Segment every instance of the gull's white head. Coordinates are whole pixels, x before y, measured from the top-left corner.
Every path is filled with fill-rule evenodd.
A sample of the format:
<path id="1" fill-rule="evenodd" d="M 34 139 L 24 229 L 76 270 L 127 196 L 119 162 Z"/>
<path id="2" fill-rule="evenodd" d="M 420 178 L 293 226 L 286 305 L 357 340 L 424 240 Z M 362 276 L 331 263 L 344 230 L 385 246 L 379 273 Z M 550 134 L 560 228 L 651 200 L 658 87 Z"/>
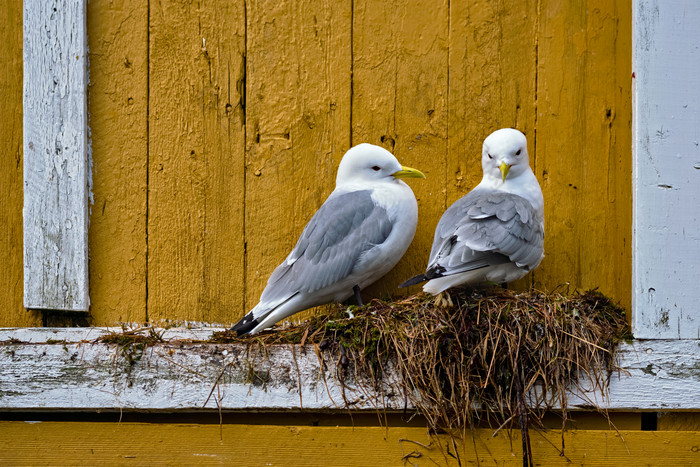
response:
<path id="1" fill-rule="evenodd" d="M 339 165 L 336 180 L 336 186 L 351 183 L 363 184 L 380 181 L 393 181 L 403 178 L 426 178 L 423 173 L 413 168 L 402 166 L 390 152 L 381 147 L 366 143 L 362 143 L 353 147 L 346 152 Z"/>
<path id="2" fill-rule="evenodd" d="M 529 158 L 527 148 L 527 141 L 525 135 L 516 129 L 504 128 L 496 131 L 491 134 L 484 140 L 482 152 L 482 166 L 485 179 L 489 179 L 493 181 L 500 181 L 504 183 L 508 180 L 514 179 L 518 177 L 522 174 L 531 170 L 529 166 Z"/>

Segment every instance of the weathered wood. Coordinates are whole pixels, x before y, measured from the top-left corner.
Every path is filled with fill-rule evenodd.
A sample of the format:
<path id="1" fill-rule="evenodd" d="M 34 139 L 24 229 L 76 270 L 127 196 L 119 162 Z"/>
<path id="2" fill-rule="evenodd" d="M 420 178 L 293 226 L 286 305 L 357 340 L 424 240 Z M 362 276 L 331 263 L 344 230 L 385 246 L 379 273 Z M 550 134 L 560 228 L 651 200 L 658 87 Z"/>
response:
<path id="1" fill-rule="evenodd" d="M 538 11 L 536 1 L 511 0 L 504 2 L 475 3 L 468 0 L 451 0 L 450 5 L 449 60 L 449 107 L 447 164 L 444 185 L 448 206 L 474 188 L 482 179 L 481 154 L 483 139 L 497 129 L 505 127 L 517 128 L 527 134 L 531 166 L 535 169 L 535 151 L 537 32 Z M 508 284 L 515 288 L 527 288 L 532 282 L 535 273 L 514 284 Z M 429 229 L 433 229 L 439 218 L 427 219 L 423 216 L 421 222 L 430 223 Z"/>
<path id="2" fill-rule="evenodd" d="M 700 129 L 698 122 L 700 95 L 700 33 L 696 27 L 700 19 L 700 3 L 689 1 L 640 0 L 634 3 L 634 71 L 635 75 L 634 132 L 634 242 L 634 300 L 633 331 L 636 336 L 646 338 L 681 338 L 696 339 L 700 337 L 700 289 L 697 285 L 697 268 L 700 263 L 700 218 L 697 207 L 700 203 L 700 192 L 697 188 L 700 177 L 700 159 L 698 152 Z"/>
<path id="3" fill-rule="evenodd" d="M 271 273 L 291 251 L 306 224 L 334 188 L 337 165 L 350 145 L 350 125 L 352 65 L 351 40 L 352 2 L 348 0 L 257 0 L 247 2 L 247 31 L 245 209 L 245 217 L 239 220 L 245 223 L 246 273 L 245 312 L 257 303 Z"/>
<path id="4" fill-rule="evenodd" d="M 244 180 L 245 92 L 246 4 L 243 0 L 232 2 L 189 2 L 167 1 L 152 3 L 149 9 L 149 54 L 148 237 L 148 319 L 156 323 L 165 320 L 192 320 L 208 322 L 230 322 L 243 311 L 244 281 Z"/>
<path id="5" fill-rule="evenodd" d="M 11 344 L 0 351 L 0 407 L 15 410 L 25 408 L 57 409 L 71 407 L 78 410 L 94 408 L 118 410 L 141 409 L 156 410 L 215 409 L 219 406 L 226 409 L 343 409 L 345 397 L 359 409 L 371 409 L 376 407 L 362 388 L 342 390 L 335 373 L 335 362 L 329 361 L 327 370 L 323 371 L 313 348 L 275 347 L 267 357 L 264 348 L 249 352 L 244 345 L 187 344 L 180 342 L 143 348 L 121 349 L 115 345 L 64 342 L 59 334 L 49 334 L 52 344 Z M 168 331 L 162 336 L 166 339 L 195 335 L 202 337 L 208 332 Z M 395 395 L 385 399 L 387 407 L 398 409 L 403 406 L 403 399 Z M 95 340 L 97 328 L 85 334 L 86 339 Z M 23 332 L 19 330 L 11 333 L 13 338 L 23 340 Z M 16 382 L 24 388 L 17 392 Z M 11 335 L 2 331 L 3 338 Z M 40 368 L 31 366 L 41 362 Z"/>
<path id="6" fill-rule="evenodd" d="M 506 2 L 483 4 L 472 1 L 390 3 L 367 1 L 345 2 L 241 2 L 225 7 L 208 3 L 153 3 L 149 19 L 141 2 L 91 2 L 88 7 L 93 75 L 91 104 L 96 188 L 90 239 L 93 323 L 103 325 L 123 321 L 179 319 L 231 322 L 256 302 L 270 272 L 288 252 L 303 226 L 331 190 L 338 160 L 350 143 L 366 141 L 395 146 L 400 160 L 426 170 L 429 179 L 411 183 L 418 196 L 421 220 L 414 244 L 396 270 L 368 294 L 398 293 L 392 286 L 425 266 L 434 226 L 444 208 L 474 185 L 480 177 L 479 148 L 484 135 L 499 126 L 515 125 L 528 133 L 535 170 L 544 188 L 547 210 L 547 257 L 535 275 L 535 286 L 551 289 L 564 282 L 581 287 L 597 286 L 629 306 L 630 288 L 630 93 L 631 12 L 628 2 L 568 3 Z M 17 257 L 11 240 L 20 233 L 16 214 L 17 186 L 9 178 L 19 154 L 3 162 L 1 207 L 9 238 L 2 253 Z M 3 147 L 12 148 L 22 119 L 12 87 L 3 83 L 2 100 L 8 110 L 1 135 Z M 38 324 L 38 314 L 25 314 L 16 290 L 0 313 L 5 324 Z M 0 9 L 8 40 L 3 58 L 19 52 L 13 2 L 4 2 Z M 23 282 L 17 259 L 0 272 L 6 291 Z M 7 83 L 18 76 L 16 65 L 2 69 Z"/>
<path id="7" fill-rule="evenodd" d="M 23 306 L 23 244 L 22 221 L 23 191 L 22 116 L 22 79 L 23 4 L 22 0 L 9 0 L 0 3 L 0 20 L 3 24 L 0 28 L 0 65 L 0 107 L 3 111 L 3 116 L 0 120 L 0 145 L 3 149 L 3 154 L 0 160 L 0 292 L 0 326 L 34 326 L 41 325 L 41 312 L 34 311 L 26 312 Z"/>
<path id="8" fill-rule="evenodd" d="M 135 463 L 153 465 L 261 465 L 349 466 L 358 465 L 405 466 L 409 460 L 412 465 L 460 465 L 455 455 L 460 457 L 462 465 L 523 465 L 518 442 L 519 430 L 502 431 L 494 437 L 492 429 L 477 429 L 464 441 L 453 442 L 448 436 L 431 437 L 423 427 L 337 426 L 306 426 L 246 425 L 238 424 L 208 425 L 161 423 L 16 422 L 0 421 L 0 463 L 12 465 L 61 464 L 118 464 Z M 533 431 L 531 437 L 534 461 L 539 465 L 582 465 L 599 466 L 622 465 L 696 465 L 700 460 L 696 442 L 699 432 L 658 432 L 595 430 L 571 430 L 562 434 L 558 429 L 545 432 Z M 562 439 L 566 447 L 561 454 Z"/>
<path id="9" fill-rule="evenodd" d="M 62 2 L 38 0 L 24 0 L 24 111 L 23 115 L 24 153 L 24 306 L 29 308 L 86 311 L 89 307 L 88 272 L 88 192 L 89 188 L 87 100 L 85 1 Z"/>
<path id="10" fill-rule="evenodd" d="M 337 367 L 336 356 L 323 352 L 325 365 L 321 366 L 316 349 L 310 346 L 273 346 L 265 352 L 248 350 L 244 345 L 192 343 L 210 338 L 212 329 L 178 329 L 160 330 L 164 343 L 146 347 L 123 348 L 94 342 L 106 329 L 1 329 L 0 335 L 0 408 L 7 410 L 53 409 L 72 410 L 197 410 L 201 408 L 235 410 L 333 410 L 342 409 L 348 400 L 356 410 L 370 410 L 380 407 L 401 411 L 407 403 L 396 380 L 397 375 L 389 372 L 381 395 L 355 381 L 351 369 L 344 372 Z M 612 374 L 608 398 L 595 391 L 580 393 L 573 390 L 569 396 L 569 409 L 591 410 L 595 406 L 616 410 L 700 410 L 700 378 L 697 367 L 700 351 L 697 341 L 659 341 L 623 343 L 620 352 L 620 372 Z M 345 378 L 345 389 L 339 380 L 342 374 Z"/>
<path id="11" fill-rule="evenodd" d="M 367 291 L 370 296 L 389 296 L 406 293 L 396 289 L 399 283 L 425 269 L 436 223 L 445 208 L 448 107 L 448 74 L 449 2 L 429 0 L 409 2 L 355 0 L 353 4 L 353 25 L 352 144 L 366 142 L 384 146 L 393 153 L 402 164 L 417 168 L 426 174 L 426 180 L 414 180 L 409 183 L 417 198 L 419 207 L 419 221 L 412 244 L 394 269 Z"/>
<path id="12" fill-rule="evenodd" d="M 91 210 L 89 231 L 91 316 L 94 323 L 146 322 L 147 273 L 146 264 L 147 179 L 148 35 L 148 3 L 138 0 L 117 0 L 112 2 L 92 1 L 88 4 L 87 17 L 90 64 L 89 108 L 93 164 L 93 183 L 94 203 Z"/>
<path id="13" fill-rule="evenodd" d="M 629 26 L 630 4 L 628 0 L 606 0 L 566 2 L 544 0 L 538 4 L 539 17 L 536 105 L 535 172 L 542 186 L 545 203 L 545 257 L 535 275 L 535 287 L 550 289 L 561 285 L 585 288 L 599 287 L 602 292 L 619 300 L 625 308 L 630 309 L 631 259 L 631 196 L 630 122 L 631 116 L 630 87 L 631 74 L 630 63 L 631 38 Z"/>

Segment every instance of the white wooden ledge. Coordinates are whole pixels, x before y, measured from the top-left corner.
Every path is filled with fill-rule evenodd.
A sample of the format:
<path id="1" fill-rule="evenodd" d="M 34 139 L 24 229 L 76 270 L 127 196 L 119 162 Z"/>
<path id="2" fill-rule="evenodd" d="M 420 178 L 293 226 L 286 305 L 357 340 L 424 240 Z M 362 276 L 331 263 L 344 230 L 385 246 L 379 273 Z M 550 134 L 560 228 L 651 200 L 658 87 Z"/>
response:
<path id="1" fill-rule="evenodd" d="M 348 376 L 344 390 L 337 377 L 336 357 L 324 351 L 325 369 L 321 364 L 313 346 L 274 346 L 268 353 L 248 352 L 245 345 L 192 343 L 191 340 L 207 340 L 216 329 L 173 329 L 164 331 L 163 338 L 169 342 L 147 347 L 142 355 L 137 351 L 129 357 L 114 344 L 97 344 L 93 341 L 108 330 L 103 328 L 0 328 L 0 410 L 105 410 L 170 411 L 211 409 L 236 410 L 345 410 L 347 400 L 355 410 L 372 410 L 378 406 L 393 410 L 404 410 L 405 397 L 386 385 L 383 396 L 362 388 Z M 700 341 L 654 340 L 623 343 L 619 352 L 621 372 L 612 375 L 608 399 L 595 392 L 570 396 L 569 408 L 591 410 L 591 403 L 613 410 L 700 410 Z"/>

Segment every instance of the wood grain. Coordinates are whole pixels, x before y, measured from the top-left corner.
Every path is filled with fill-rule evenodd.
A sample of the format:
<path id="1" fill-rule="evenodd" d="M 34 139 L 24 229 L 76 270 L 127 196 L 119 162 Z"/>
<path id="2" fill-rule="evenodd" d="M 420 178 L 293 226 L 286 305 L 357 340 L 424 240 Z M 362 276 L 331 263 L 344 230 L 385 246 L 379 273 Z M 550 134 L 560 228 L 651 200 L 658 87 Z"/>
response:
<path id="1" fill-rule="evenodd" d="M 0 118 L 0 145 L 5 149 L 0 161 L 0 227 L 0 289 L 0 326 L 12 325 L 21 326 L 41 326 L 41 314 L 36 311 L 25 311 L 23 304 L 23 230 L 22 226 L 23 188 L 23 138 L 22 129 L 23 113 L 22 109 L 23 99 L 23 61 L 22 57 L 23 29 L 23 2 L 19 0 L 0 2 L 0 16 L 3 26 L 0 30 L 0 42 L 5 45 L 0 50 L 0 106 L 3 110 L 3 118 Z"/>
<path id="2" fill-rule="evenodd" d="M 365 383 L 354 381 L 352 366 L 345 373 L 345 389 L 338 378 L 337 355 L 327 351 L 322 352 L 324 363 L 320 361 L 313 346 L 271 346 L 266 349 L 251 349 L 246 345 L 213 344 L 201 342 L 211 337 L 212 329 L 183 329 L 153 330 L 161 335 L 164 342 L 156 345 L 128 347 L 95 343 L 95 339 L 108 332 L 102 328 L 0 330 L 0 410 L 50 410 L 167 411 L 208 409 L 243 410 L 307 410 L 338 411 L 345 407 L 345 401 L 351 401 L 354 410 L 372 411 L 378 408 L 402 411 L 407 403 L 399 376 L 390 366 L 385 367 L 381 391 Z M 585 380 L 581 382 L 581 390 L 572 387 L 568 394 L 568 408 L 573 411 L 590 411 L 597 407 L 618 411 L 650 410 L 663 412 L 700 410 L 700 399 L 688 395 L 700 393 L 697 362 L 700 357 L 700 349 L 695 341 L 653 340 L 622 344 L 618 354 L 620 371 L 611 372 L 608 393 L 605 397 Z"/>
<path id="3" fill-rule="evenodd" d="M 226 464 L 249 465 L 304 465 L 309 466 L 402 465 L 459 465 L 457 454 L 461 460 L 461 465 L 522 465 L 519 430 L 502 431 L 494 437 L 491 429 L 476 429 L 468 441 L 453 443 L 448 436 L 432 437 L 421 427 L 340 426 L 336 427 L 217 424 L 204 425 L 167 423 L 24 422 L 0 421 L 0 462 L 13 465 L 60 464 L 117 464 L 134 463 L 154 465 L 217 465 Z M 700 458 L 696 442 L 699 432 L 653 432 L 601 430 L 571 430 L 562 434 L 558 429 L 545 432 L 534 431 L 530 434 L 534 461 L 540 465 L 563 465 L 582 464 L 596 466 L 621 465 L 696 465 Z M 564 440 L 564 452 L 559 451 Z"/>
<path id="4" fill-rule="evenodd" d="M 124 321 L 186 320 L 230 324 L 255 304 L 271 272 L 289 252 L 307 222 L 333 188 L 337 164 L 349 145 L 366 141 L 391 148 L 402 163 L 422 169 L 429 178 L 409 181 L 419 200 L 419 225 L 413 245 L 394 271 L 365 293 L 365 298 L 405 293 L 394 288 L 401 280 L 425 269 L 435 224 L 446 207 L 478 183 L 481 176 L 479 158 L 482 139 L 497 127 L 516 126 L 528 135 L 531 162 L 544 191 L 546 211 L 546 258 L 538 270 L 515 286 L 548 289 L 597 287 L 629 307 L 631 294 L 631 9 L 627 1 L 562 3 L 554 0 L 484 3 L 467 0 L 432 2 L 385 2 L 380 0 L 279 2 L 260 0 L 223 5 L 219 2 L 151 2 L 150 8 L 125 0 L 114 2 L 94 1 L 88 6 L 92 76 L 90 98 L 95 187 L 90 232 L 92 324 L 103 325 Z M 2 255 L 16 257 L 18 185 L 14 177 L 21 150 L 3 161 L 2 214 L 8 226 Z M 0 274 L 8 292 L 0 315 L 6 324 L 38 324 L 38 314 L 25 314 L 14 286 L 22 279 L 21 252 Z M 3 30 L 11 46 L 4 51 L 2 100 L 8 109 L 17 108 L 18 32 L 11 27 Z M 22 117 L 17 110 L 1 123 L 3 143 L 15 148 Z M 0 10 L 8 25 L 20 26 L 11 3 Z"/>
<path id="5" fill-rule="evenodd" d="M 697 285 L 697 274 L 700 261 L 700 217 L 694 207 L 700 204 L 700 191 L 696 188 L 700 179 L 700 109 L 697 104 L 700 100 L 700 34 L 695 26 L 700 19 L 700 4 L 691 2 L 668 2 L 648 0 L 635 2 L 635 60 L 634 191 L 635 208 L 634 223 L 634 286 L 635 314 L 633 318 L 633 332 L 641 338 L 700 339 L 700 289 Z"/>
<path id="6" fill-rule="evenodd" d="M 24 4 L 24 92 L 23 123 L 24 207 L 23 211 L 24 261 L 24 305 L 28 308 L 59 310 L 87 311 L 90 305 L 88 279 L 88 246 L 87 242 L 89 181 L 88 150 L 86 5 L 86 0 L 72 2 L 59 9 L 54 3 L 37 0 L 26 0 Z"/>
<path id="7" fill-rule="evenodd" d="M 543 0 L 541 4 L 538 33 L 538 43 L 535 160 L 536 174 L 543 188 L 546 221 L 545 258 L 535 274 L 535 286 L 542 289 L 599 287 L 602 292 L 616 298 L 629 310 L 631 299 L 631 165 L 630 102 L 631 72 L 630 68 L 631 38 L 629 27 L 630 6 L 628 1 L 563 2 L 552 0 Z"/>
<path id="8" fill-rule="evenodd" d="M 448 206 L 474 188 L 482 179 L 481 153 L 483 141 L 491 132 L 504 127 L 517 128 L 527 136 L 531 167 L 535 167 L 536 114 L 537 24 L 538 18 L 537 1 L 515 1 L 478 3 L 462 0 L 450 2 L 449 92 L 448 153 L 445 186 Z M 528 289 L 535 273 L 509 286 L 518 289 Z M 440 217 L 422 220 L 436 226 Z"/>
<path id="9" fill-rule="evenodd" d="M 245 2 L 225 2 L 207 1 L 196 4 L 173 1 L 163 1 L 150 4 L 149 71 L 148 234 L 148 319 L 153 322 L 168 320 L 189 320 L 217 322 L 229 319 L 243 309 L 244 275 L 243 205 L 244 199 L 244 114 L 241 107 L 245 64 L 246 28 Z"/>
<path id="10" fill-rule="evenodd" d="M 93 164 L 93 185 L 94 201 L 91 211 L 89 232 L 91 303 L 90 314 L 94 323 L 141 322 L 147 321 L 146 304 L 147 291 L 146 258 L 147 239 L 146 235 L 148 174 L 147 114 L 148 104 L 148 9 L 146 4 L 137 0 L 90 1 L 87 14 L 90 68 L 89 106 Z"/>
<path id="11" fill-rule="evenodd" d="M 445 210 L 448 106 L 448 72 L 449 10 L 447 1 L 396 2 L 359 0 L 354 2 L 353 23 L 353 72 L 352 137 L 353 145 L 365 142 L 382 145 L 392 152 L 402 164 L 419 169 L 426 174 L 426 180 L 409 180 L 419 204 L 419 222 L 413 242 L 395 268 L 365 292 L 369 296 L 389 296 L 405 293 L 396 289 L 398 284 L 425 269 L 435 226 L 440 214 Z"/>
<path id="12" fill-rule="evenodd" d="M 306 224 L 334 188 L 337 165 L 350 144 L 351 48 L 351 1 L 300 1 L 256 0 L 248 2 L 246 111 L 245 218 L 238 220 L 245 223 L 246 267 L 246 282 L 245 311 L 256 305 L 269 276 L 291 251 Z"/>

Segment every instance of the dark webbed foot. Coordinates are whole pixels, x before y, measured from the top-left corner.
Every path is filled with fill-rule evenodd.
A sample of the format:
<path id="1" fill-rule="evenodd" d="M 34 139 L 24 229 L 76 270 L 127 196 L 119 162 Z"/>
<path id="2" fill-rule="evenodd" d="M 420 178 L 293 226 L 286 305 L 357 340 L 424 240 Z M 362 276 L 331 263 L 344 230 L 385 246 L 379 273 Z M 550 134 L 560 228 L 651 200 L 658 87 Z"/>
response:
<path id="1" fill-rule="evenodd" d="M 358 285 L 354 285 L 353 288 L 354 295 L 356 302 L 358 306 L 362 306 L 363 304 L 362 299 L 360 293 L 360 289 Z"/>

